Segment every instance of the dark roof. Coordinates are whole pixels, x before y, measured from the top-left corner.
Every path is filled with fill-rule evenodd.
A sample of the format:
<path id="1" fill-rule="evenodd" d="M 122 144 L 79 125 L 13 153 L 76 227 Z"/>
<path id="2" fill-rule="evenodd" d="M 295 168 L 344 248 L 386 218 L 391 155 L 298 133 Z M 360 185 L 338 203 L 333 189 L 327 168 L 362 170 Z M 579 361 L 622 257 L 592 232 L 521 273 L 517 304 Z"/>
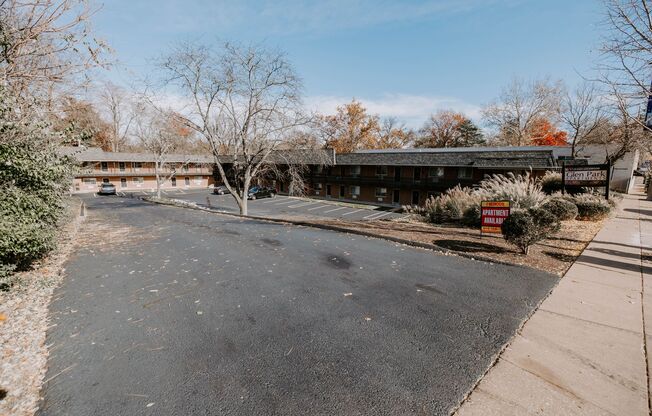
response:
<path id="1" fill-rule="evenodd" d="M 336 155 L 336 165 L 389 165 L 412 166 L 469 166 L 481 168 L 542 168 L 557 167 L 557 157 L 568 152 L 566 147 L 503 147 L 499 148 L 459 148 L 437 149 L 403 149 L 381 150 L 368 150 Z"/>
<path id="2" fill-rule="evenodd" d="M 155 162 L 154 154 L 142 153 L 114 152 L 108 152 L 96 147 L 62 147 L 58 150 L 60 154 L 70 156 L 81 162 Z M 321 164 L 326 165 L 333 164 L 334 156 L 333 150 L 329 149 L 294 149 L 290 150 L 277 150 L 272 153 L 269 158 L 270 162 L 282 164 Z M 166 157 L 167 163 L 203 163 L 210 164 L 214 163 L 214 158 L 212 154 L 196 155 L 171 154 Z M 233 161 L 232 156 L 220 156 L 221 163 L 228 163 Z"/>
<path id="3" fill-rule="evenodd" d="M 113 152 L 108 152 L 96 147 L 63 147 L 59 149 L 59 154 L 70 156 L 81 162 L 154 162 L 155 158 L 153 154 L 143 153 Z M 195 155 L 171 154 L 166 157 L 167 162 L 172 163 L 213 163 L 213 157 L 204 155 Z"/>

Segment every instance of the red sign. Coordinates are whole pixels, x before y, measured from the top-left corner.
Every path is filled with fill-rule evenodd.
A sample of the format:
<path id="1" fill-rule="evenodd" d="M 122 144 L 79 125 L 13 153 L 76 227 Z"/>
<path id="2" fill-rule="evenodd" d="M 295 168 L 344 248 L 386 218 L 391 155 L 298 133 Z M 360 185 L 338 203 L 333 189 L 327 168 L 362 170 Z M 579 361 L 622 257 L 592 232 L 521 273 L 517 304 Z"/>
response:
<path id="1" fill-rule="evenodd" d="M 510 201 L 481 201 L 481 233 L 501 233 L 501 227 L 503 222 L 510 214 Z"/>

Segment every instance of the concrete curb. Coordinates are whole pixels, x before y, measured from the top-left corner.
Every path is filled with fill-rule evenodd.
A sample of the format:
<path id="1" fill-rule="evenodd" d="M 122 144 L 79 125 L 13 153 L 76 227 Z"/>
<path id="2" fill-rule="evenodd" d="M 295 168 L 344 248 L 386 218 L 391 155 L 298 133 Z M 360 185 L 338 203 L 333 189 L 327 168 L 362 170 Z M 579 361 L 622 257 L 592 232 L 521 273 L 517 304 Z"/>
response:
<path id="1" fill-rule="evenodd" d="M 157 204 L 182 208 L 186 208 L 244 219 L 249 219 L 302 226 L 357 235 L 385 240 L 418 248 L 434 251 L 447 256 L 452 255 L 493 264 L 498 264 L 519 267 L 528 267 L 525 266 L 498 260 L 483 256 L 478 256 L 462 252 L 452 250 L 433 244 L 414 241 L 396 237 L 380 235 L 362 230 L 358 230 L 326 224 L 313 223 L 305 221 L 266 217 L 252 216 L 243 216 L 239 214 L 202 207 L 185 203 L 185 201 L 178 203 L 152 200 L 147 198 L 141 197 L 140 199 L 144 201 Z"/>

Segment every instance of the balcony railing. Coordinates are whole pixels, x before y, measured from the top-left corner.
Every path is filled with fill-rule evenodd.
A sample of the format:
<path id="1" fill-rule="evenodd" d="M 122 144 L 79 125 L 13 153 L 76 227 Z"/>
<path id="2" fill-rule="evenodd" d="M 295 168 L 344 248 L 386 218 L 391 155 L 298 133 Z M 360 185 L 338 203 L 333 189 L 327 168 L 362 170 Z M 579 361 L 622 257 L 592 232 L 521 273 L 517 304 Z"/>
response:
<path id="1" fill-rule="evenodd" d="M 355 177 L 351 176 L 323 175 L 313 175 L 311 178 L 314 183 L 324 183 L 355 185 L 364 185 L 394 188 L 402 188 L 406 187 L 417 188 L 444 189 L 453 187 L 457 185 L 466 186 L 471 186 L 478 182 L 470 178 L 463 178 L 453 179 L 438 177 L 426 177 L 418 179 L 410 178 L 401 178 L 397 179 L 392 176 L 359 176 Z"/>
<path id="2" fill-rule="evenodd" d="M 156 173 L 154 168 L 127 168 L 123 169 L 117 168 L 109 168 L 105 169 L 97 168 L 83 168 L 79 171 L 78 176 L 150 176 Z M 177 177 L 188 175 L 212 175 L 212 169 L 208 168 L 189 168 L 188 170 L 178 169 L 174 170 L 169 168 L 159 170 L 160 175 L 168 175 L 175 171 Z"/>

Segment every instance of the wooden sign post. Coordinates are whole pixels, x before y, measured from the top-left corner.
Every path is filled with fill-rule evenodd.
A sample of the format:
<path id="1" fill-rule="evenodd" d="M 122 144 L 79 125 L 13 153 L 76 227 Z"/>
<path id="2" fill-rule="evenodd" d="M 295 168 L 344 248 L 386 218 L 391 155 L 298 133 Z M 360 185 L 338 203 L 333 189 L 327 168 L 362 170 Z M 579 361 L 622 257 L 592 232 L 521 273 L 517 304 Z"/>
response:
<path id="1" fill-rule="evenodd" d="M 562 166 L 562 189 L 565 194 L 568 188 L 593 187 L 605 187 L 605 198 L 609 200 L 610 176 L 610 163 L 605 164 L 585 165 Z"/>

